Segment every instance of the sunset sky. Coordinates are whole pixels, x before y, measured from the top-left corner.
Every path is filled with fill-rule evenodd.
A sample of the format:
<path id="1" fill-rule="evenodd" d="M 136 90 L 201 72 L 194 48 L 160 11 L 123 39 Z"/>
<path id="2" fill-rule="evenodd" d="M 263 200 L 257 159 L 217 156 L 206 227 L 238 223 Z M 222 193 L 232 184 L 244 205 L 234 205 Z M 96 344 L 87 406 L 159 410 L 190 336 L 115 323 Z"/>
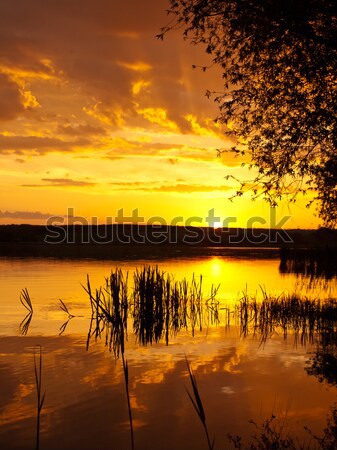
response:
<path id="1" fill-rule="evenodd" d="M 181 32 L 170 33 L 163 42 L 154 37 L 168 21 L 165 11 L 169 5 L 168 0 L 50 0 L 12 0 L 0 2 L 0 192 L 0 223 L 44 223 L 50 215 L 66 216 L 69 208 L 73 208 L 75 215 L 98 219 L 102 223 L 121 209 L 129 216 L 134 208 L 147 220 L 152 216 L 162 216 L 168 223 L 176 216 L 205 218 L 211 208 L 223 219 L 229 216 L 237 217 L 236 226 L 246 226 L 249 217 L 260 215 L 269 222 L 269 206 L 262 201 L 251 202 L 249 195 L 233 202 L 228 201 L 238 187 L 233 181 L 226 181 L 225 176 L 230 174 L 242 180 L 252 178 L 252 174 L 241 167 L 241 161 L 228 155 L 218 159 L 216 149 L 233 146 L 213 120 L 217 114 L 217 106 L 204 95 L 206 90 L 221 91 L 221 71 L 215 67 L 205 73 L 191 68 L 193 64 L 202 65 L 210 63 L 201 47 L 194 47 L 182 39 Z M 280 205 L 276 216 L 291 215 L 286 227 L 314 228 L 319 223 L 312 210 L 305 209 L 305 200 L 296 205 Z"/>

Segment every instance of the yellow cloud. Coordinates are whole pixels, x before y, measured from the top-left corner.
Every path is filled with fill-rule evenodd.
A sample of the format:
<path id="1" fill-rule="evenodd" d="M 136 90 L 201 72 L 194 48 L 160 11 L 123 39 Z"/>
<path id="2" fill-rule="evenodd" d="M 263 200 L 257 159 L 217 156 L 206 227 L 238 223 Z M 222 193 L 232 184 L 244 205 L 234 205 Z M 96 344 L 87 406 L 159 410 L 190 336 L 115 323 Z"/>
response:
<path id="1" fill-rule="evenodd" d="M 139 80 L 137 81 L 132 83 L 132 94 L 134 95 L 138 95 L 142 90 L 151 85 L 151 82 L 143 80 Z"/>
<path id="2" fill-rule="evenodd" d="M 21 80 L 35 79 L 46 80 L 60 79 L 56 74 L 56 71 L 50 59 L 43 59 L 39 61 L 41 63 L 40 68 L 42 65 L 42 70 L 33 70 L 25 69 L 13 66 L 1 65 L 1 72 L 7 74 L 13 80 L 17 82 Z M 62 75 L 62 72 L 58 73 Z"/>
<path id="3" fill-rule="evenodd" d="M 205 122 L 207 126 L 208 127 L 202 127 L 198 121 L 196 116 L 191 114 L 189 114 L 183 117 L 190 123 L 193 133 L 202 136 L 217 136 L 217 133 L 210 127 L 215 127 L 219 128 L 219 124 L 218 126 L 212 119 L 206 119 Z"/>
<path id="4" fill-rule="evenodd" d="M 10 136 L 9 137 L 17 135 L 13 132 L 9 131 L 2 131 L 0 134 L 0 136 L 4 136 L 6 137 Z"/>
<path id="5" fill-rule="evenodd" d="M 98 102 L 93 105 L 89 107 L 83 107 L 83 111 L 90 116 L 94 118 L 102 123 L 106 125 L 112 125 L 121 128 L 124 126 L 125 121 L 123 116 L 124 116 L 121 106 L 116 106 L 112 109 L 107 108 L 103 106 L 102 102 Z"/>
<path id="6" fill-rule="evenodd" d="M 152 123 L 160 125 L 165 128 L 173 132 L 179 132 L 179 129 L 175 122 L 174 122 L 169 119 L 168 119 L 166 110 L 160 107 L 156 108 L 148 107 L 149 108 L 137 109 L 136 107 L 136 112 L 141 115 L 147 120 Z"/>
<path id="7" fill-rule="evenodd" d="M 111 157 L 120 156 L 120 150 L 131 150 L 135 149 L 139 147 L 138 143 L 129 141 L 126 139 L 117 136 L 112 138 L 110 137 L 102 138 L 100 143 L 101 143 L 102 148 L 110 150 L 113 149 L 117 149 L 117 154 L 113 153 L 114 154 L 109 154 L 106 156 Z"/>
<path id="8" fill-rule="evenodd" d="M 146 63 L 141 61 L 137 61 L 132 63 L 121 61 L 117 61 L 117 64 L 120 66 L 136 72 L 144 72 L 149 70 L 152 69 L 152 66 Z"/>
<path id="9" fill-rule="evenodd" d="M 7 67 L 1 67 L 1 71 L 6 74 L 10 76 L 12 79 L 16 81 L 20 79 L 35 79 L 50 80 L 55 78 L 54 75 L 46 73 L 42 71 L 33 71 Z"/>
<path id="10" fill-rule="evenodd" d="M 25 109 L 31 109 L 36 108 L 40 105 L 35 96 L 31 91 L 26 89 L 26 85 L 27 83 L 26 79 L 22 76 L 22 72 L 14 69 L 12 72 L 8 70 L 1 68 L 1 72 L 7 76 L 8 78 L 14 85 L 20 94 L 21 97 L 20 102 Z"/>
<path id="11" fill-rule="evenodd" d="M 40 105 L 36 98 L 32 93 L 31 91 L 20 90 L 21 95 L 23 99 L 22 103 L 25 108 L 25 109 L 30 108 L 32 109 L 40 106 Z"/>

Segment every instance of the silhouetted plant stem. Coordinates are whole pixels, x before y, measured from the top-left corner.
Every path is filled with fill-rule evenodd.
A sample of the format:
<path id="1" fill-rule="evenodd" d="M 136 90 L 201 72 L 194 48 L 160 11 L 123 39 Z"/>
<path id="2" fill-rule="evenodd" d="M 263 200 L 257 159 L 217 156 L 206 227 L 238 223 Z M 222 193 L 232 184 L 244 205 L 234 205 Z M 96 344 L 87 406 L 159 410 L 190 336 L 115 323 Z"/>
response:
<path id="1" fill-rule="evenodd" d="M 41 395 L 42 379 L 42 349 L 39 345 L 39 353 L 38 366 L 37 364 L 35 351 L 34 354 L 34 366 L 35 378 L 37 393 L 37 419 L 36 442 L 36 450 L 39 450 L 40 446 L 40 416 L 44 401 L 45 397 L 45 392 Z"/>
<path id="2" fill-rule="evenodd" d="M 68 319 L 74 318 L 75 316 L 69 312 L 69 310 L 65 303 L 60 299 L 59 300 L 61 304 L 60 308 L 67 314 L 68 314 Z"/>
<path id="3" fill-rule="evenodd" d="M 33 313 L 33 308 L 29 293 L 27 289 L 28 288 L 23 288 L 20 294 L 20 301 L 23 306 L 27 309 L 28 313 L 25 317 L 20 324 L 20 330 L 23 335 L 26 335 L 28 331 L 32 319 Z"/>
<path id="4" fill-rule="evenodd" d="M 130 428 L 131 442 L 131 446 L 132 450 L 134 450 L 134 437 L 133 428 L 132 413 L 130 399 L 129 389 L 128 372 L 128 363 L 124 356 L 124 352 L 122 352 L 122 357 L 123 369 L 125 381 L 126 396 L 127 396 L 128 409 Z"/>
<path id="5" fill-rule="evenodd" d="M 125 387 L 128 406 L 128 410 L 130 427 L 131 445 L 131 449 L 134 450 L 134 439 L 133 426 L 131 405 L 130 401 L 129 386 L 129 380 L 128 363 L 125 357 L 125 343 L 124 324 L 123 315 L 120 314 L 121 304 L 121 299 L 123 302 L 125 292 L 122 292 L 122 299 L 119 298 L 119 289 L 118 291 L 118 298 L 115 298 L 115 307 L 118 312 L 118 316 L 117 325 L 120 329 L 119 328 L 120 341 L 122 360 L 123 370 L 125 382 Z M 126 312 L 122 310 L 124 313 Z"/>
<path id="6" fill-rule="evenodd" d="M 33 308 L 29 293 L 27 289 L 28 288 L 23 288 L 20 295 L 20 301 L 24 307 L 28 310 L 29 313 L 33 313 Z"/>
<path id="7" fill-rule="evenodd" d="M 208 446 L 208 450 L 213 450 L 214 446 L 215 439 L 214 437 L 212 443 L 211 443 L 206 423 L 206 417 L 203 406 L 202 401 L 198 389 L 196 380 L 186 355 L 185 354 L 185 358 L 190 378 L 191 384 L 193 389 L 193 393 L 194 399 L 192 396 L 186 387 L 185 387 L 188 395 L 193 405 L 202 424 L 205 432 Z"/>

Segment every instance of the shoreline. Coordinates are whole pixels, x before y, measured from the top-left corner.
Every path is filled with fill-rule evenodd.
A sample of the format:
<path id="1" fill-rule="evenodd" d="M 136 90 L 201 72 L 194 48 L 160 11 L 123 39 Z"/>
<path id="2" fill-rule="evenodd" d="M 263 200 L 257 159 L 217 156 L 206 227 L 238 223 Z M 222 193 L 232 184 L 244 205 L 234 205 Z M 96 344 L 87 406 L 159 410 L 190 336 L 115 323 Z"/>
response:
<path id="1" fill-rule="evenodd" d="M 86 226 L 74 225 L 50 228 L 52 227 L 29 225 L 0 225 L 0 256 L 15 257 L 39 257 L 113 259 L 142 259 L 175 258 L 184 257 L 188 258 L 199 257 L 246 255 L 254 258 L 269 257 L 277 257 L 282 260 L 293 259 L 337 259 L 337 230 L 324 229 L 312 230 L 247 229 L 233 228 L 176 227 L 157 225 L 147 226 L 127 224 L 123 225 L 108 225 Z"/>

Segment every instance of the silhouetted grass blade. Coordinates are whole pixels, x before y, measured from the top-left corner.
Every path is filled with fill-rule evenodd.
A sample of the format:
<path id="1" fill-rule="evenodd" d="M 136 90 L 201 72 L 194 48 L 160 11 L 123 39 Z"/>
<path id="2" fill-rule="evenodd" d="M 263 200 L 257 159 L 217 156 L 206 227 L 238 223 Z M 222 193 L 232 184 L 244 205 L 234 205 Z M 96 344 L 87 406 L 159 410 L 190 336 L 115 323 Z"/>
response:
<path id="1" fill-rule="evenodd" d="M 194 399 L 191 394 L 185 386 L 188 395 L 193 405 L 202 424 L 203 425 L 207 440 L 209 450 L 212 450 L 214 447 L 215 439 L 214 437 L 212 443 L 211 443 L 206 423 L 206 417 L 203 406 L 202 401 L 198 389 L 197 383 L 191 367 L 187 358 L 185 354 L 185 358 L 187 366 L 191 384 L 192 386 Z"/>
<path id="2" fill-rule="evenodd" d="M 25 317 L 20 324 L 20 330 L 22 334 L 23 335 L 27 335 L 32 318 L 33 314 L 32 312 L 29 312 Z"/>
<path id="3" fill-rule="evenodd" d="M 35 378 L 37 394 L 37 421 L 36 442 L 36 450 L 39 450 L 40 444 L 40 416 L 43 406 L 45 398 L 46 390 L 42 395 L 42 349 L 39 345 L 39 355 L 38 366 L 37 364 L 35 351 L 34 354 L 34 366 Z"/>
<path id="4" fill-rule="evenodd" d="M 131 446 L 132 450 L 134 450 L 134 438 L 133 425 L 132 412 L 130 399 L 129 386 L 129 376 L 128 363 L 126 359 L 124 357 L 124 351 L 122 354 L 123 371 L 124 373 L 125 385 L 128 408 L 128 409 L 130 428 Z"/>
<path id="5" fill-rule="evenodd" d="M 68 308 L 64 302 L 60 299 L 59 300 L 61 304 L 60 308 L 67 314 L 68 314 L 69 319 L 75 317 L 74 315 L 69 312 Z"/>
<path id="6" fill-rule="evenodd" d="M 29 293 L 27 289 L 28 288 L 23 288 L 20 295 L 20 301 L 24 307 L 28 310 L 29 313 L 33 313 L 33 308 Z"/>
<path id="7" fill-rule="evenodd" d="M 23 335 L 27 335 L 32 318 L 33 312 L 33 308 L 29 293 L 27 289 L 28 288 L 23 288 L 20 294 L 20 301 L 21 303 L 28 312 L 28 313 L 24 318 L 20 324 L 20 330 Z"/>

